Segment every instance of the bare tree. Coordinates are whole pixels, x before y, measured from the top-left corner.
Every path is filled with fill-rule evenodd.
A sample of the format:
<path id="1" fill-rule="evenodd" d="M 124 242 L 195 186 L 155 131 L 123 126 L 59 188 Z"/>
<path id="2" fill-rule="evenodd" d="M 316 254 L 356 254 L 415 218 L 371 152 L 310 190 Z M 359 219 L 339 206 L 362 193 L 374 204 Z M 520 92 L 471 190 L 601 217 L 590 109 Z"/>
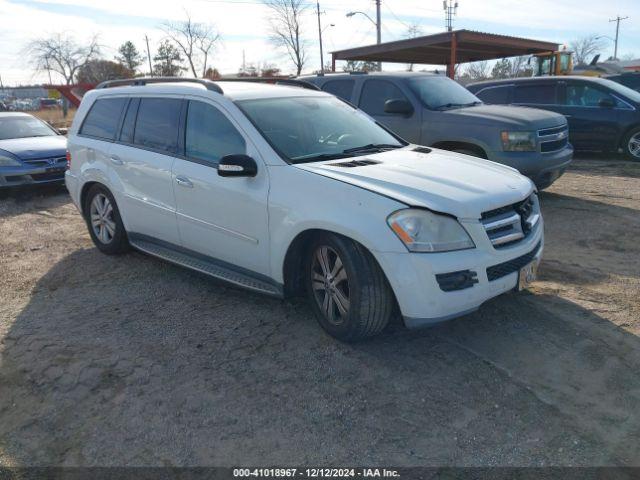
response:
<path id="1" fill-rule="evenodd" d="M 597 54 L 604 48 L 603 40 L 598 38 L 598 36 L 593 34 L 575 40 L 570 43 L 570 48 L 573 52 L 575 64 L 578 65 L 585 65 Z"/>
<path id="2" fill-rule="evenodd" d="M 272 14 L 270 21 L 271 33 L 270 40 L 275 46 L 286 50 L 287 54 L 296 67 L 297 74 L 300 75 L 305 65 L 307 59 L 306 48 L 306 43 L 302 34 L 302 25 L 303 21 L 302 17 L 308 8 L 308 4 L 303 0 L 263 0 L 265 5 L 271 10 Z"/>
<path id="3" fill-rule="evenodd" d="M 177 22 L 167 22 L 162 25 L 163 30 L 179 48 L 184 55 L 195 78 L 199 76 L 197 70 L 201 70 L 201 76 L 205 77 L 208 67 L 208 62 L 209 56 L 221 38 L 213 25 L 195 22 L 191 18 L 187 12 L 185 21 Z"/>
<path id="4" fill-rule="evenodd" d="M 465 70 L 463 75 L 468 77 L 472 80 L 485 80 L 489 78 L 490 72 L 490 64 L 486 61 L 477 61 L 469 64 Z"/>
<path id="5" fill-rule="evenodd" d="M 97 36 L 92 37 L 88 42 L 82 43 L 77 43 L 74 38 L 63 33 L 58 33 L 47 37 L 39 38 L 29 43 L 26 50 L 26 53 L 37 70 L 57 73 L 63 77 L 67 85 L 73 83 L 80 68 L 90 61 L 95 59 L 99 56 L 100 50 Z"/>
<path id="6" fill-rule="evenodd" d="M 407 29 L 404 36 L 406 38 L 415 38 L 424 35 L 424 31 L 420 25 L 416 23 L 412 23 Z M 412 73 L 414 66 L 413 62 L 408 65 L 408 71 Z"/>

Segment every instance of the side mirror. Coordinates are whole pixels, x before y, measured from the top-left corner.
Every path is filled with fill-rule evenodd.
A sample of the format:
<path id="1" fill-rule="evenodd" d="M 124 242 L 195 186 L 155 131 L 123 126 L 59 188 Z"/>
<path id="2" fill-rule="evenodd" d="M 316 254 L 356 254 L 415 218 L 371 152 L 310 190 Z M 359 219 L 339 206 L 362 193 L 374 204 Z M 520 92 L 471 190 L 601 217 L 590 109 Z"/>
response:
<path id="1" fill-rule="evenodd" d="M 603 98 L 598 102 L 599 107 L 606 108 L 611 108 L 615 107 L 615 102 L 610 98 Z"/>
<path id="2" fill-rule="evenodd" d="M 57 132 L 61 135 L 66 136 L 68 133 L 68 128 L 57 128 Z"/>
<path id="3" fill-rule="evenodd" d="M 255 161 L 252 157 L 242 154 L 225 155 L 219 162 L 217 169 L 219 176 L 226 177 L 254 177 L 257 173 L 257 165 Z"/>
<path id="4" fill-rule="evenodd" d="M 410 102 L 402 99 L 391 99 L 386 101 L 384 105 L 384 109 L 385 113 L 403 115 L 410 116 L 414 111 L 413 107 Z"/>

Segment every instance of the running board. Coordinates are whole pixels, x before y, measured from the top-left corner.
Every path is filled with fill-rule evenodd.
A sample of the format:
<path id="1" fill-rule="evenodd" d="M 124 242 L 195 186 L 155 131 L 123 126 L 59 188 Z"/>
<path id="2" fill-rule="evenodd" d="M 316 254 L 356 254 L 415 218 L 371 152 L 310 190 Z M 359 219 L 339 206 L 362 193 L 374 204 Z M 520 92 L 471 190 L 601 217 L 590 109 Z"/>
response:
<path id="1" fill-rule="evenodd" d="M 167 261 L 204 274 L 240 287 L 279 298 L 283 298 L 283 292 L 281 287 L 250 275 L 219 264 L 212 259 L 198 258 L 197 254 L 192 255 L 186 252 L 179 251 L 169 246 L 166 246 L 130 235 L 130 244 L 135 248 L 143 252 Z"/>

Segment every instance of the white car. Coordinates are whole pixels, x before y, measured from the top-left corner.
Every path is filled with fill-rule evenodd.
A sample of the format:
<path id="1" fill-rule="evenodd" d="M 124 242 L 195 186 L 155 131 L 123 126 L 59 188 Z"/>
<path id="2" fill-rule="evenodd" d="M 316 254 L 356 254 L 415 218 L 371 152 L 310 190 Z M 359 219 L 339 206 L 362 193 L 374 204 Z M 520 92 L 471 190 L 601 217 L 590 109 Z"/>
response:
<path id="1" fill-rule="evenodd" d="M 213 82 L 189 79 L 136 79 L 106 83 L 85 95 L 68 135 L 69 163 L 65 181 L 74 202 L 86 220 L 91 237 L 98 249 L 107 254 L 123 253 L 130 247 L 246 288 L 278 297 L 306 293 L 322 327 L 337 339 L 353 341 L 377 334 L 387 325 L 397 306 L 408 328 L 429 325 L 473 311 L 490 298 L 525 286 L 532 280 L 543 249 L 543 224 L 533 183 L 512 168 L 460 154 L 409 144 L 339 98 L 310 88 L 242 82 Z"/>

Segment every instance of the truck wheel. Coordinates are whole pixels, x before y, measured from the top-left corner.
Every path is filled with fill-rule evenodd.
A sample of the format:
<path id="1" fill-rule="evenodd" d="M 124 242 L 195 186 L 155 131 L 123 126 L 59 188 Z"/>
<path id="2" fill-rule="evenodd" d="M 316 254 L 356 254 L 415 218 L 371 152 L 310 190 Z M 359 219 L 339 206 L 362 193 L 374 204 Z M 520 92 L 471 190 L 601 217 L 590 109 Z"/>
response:
<path id="1" fill-rule="evenodd" d="M 86 197 L 84 209 L 86 222 L 89 230 L 90 235 L 96 247 L 102 252 L 106 254 L 117 254 L 127 252 L 130 248 L 126 232 L 121 219 L 117 205 L 113 196 L 109 190 L 103 186 L 97 184 L 91 187 Z"/>
<path id="2" fill-rule="evenodd" d="M 342 341 L 353 342 L 373 336 L 382 331 L 388 323 L 395 303 L 393 294 L 384 274 L 374 258 L 365 248 L 353 241 L 335 234 L 324 234 L 315 239 L 308 250 L 305 275 L 309 300 L 321 326 L 332 336 Z"/>
<path id="3" fill-rule="evenodd" d="M 632 130 L 625 138 L 623 145 L 623 149 L 627 157 L 631 160 L 636 161 L 640 161 L 640 127 Z"/>

